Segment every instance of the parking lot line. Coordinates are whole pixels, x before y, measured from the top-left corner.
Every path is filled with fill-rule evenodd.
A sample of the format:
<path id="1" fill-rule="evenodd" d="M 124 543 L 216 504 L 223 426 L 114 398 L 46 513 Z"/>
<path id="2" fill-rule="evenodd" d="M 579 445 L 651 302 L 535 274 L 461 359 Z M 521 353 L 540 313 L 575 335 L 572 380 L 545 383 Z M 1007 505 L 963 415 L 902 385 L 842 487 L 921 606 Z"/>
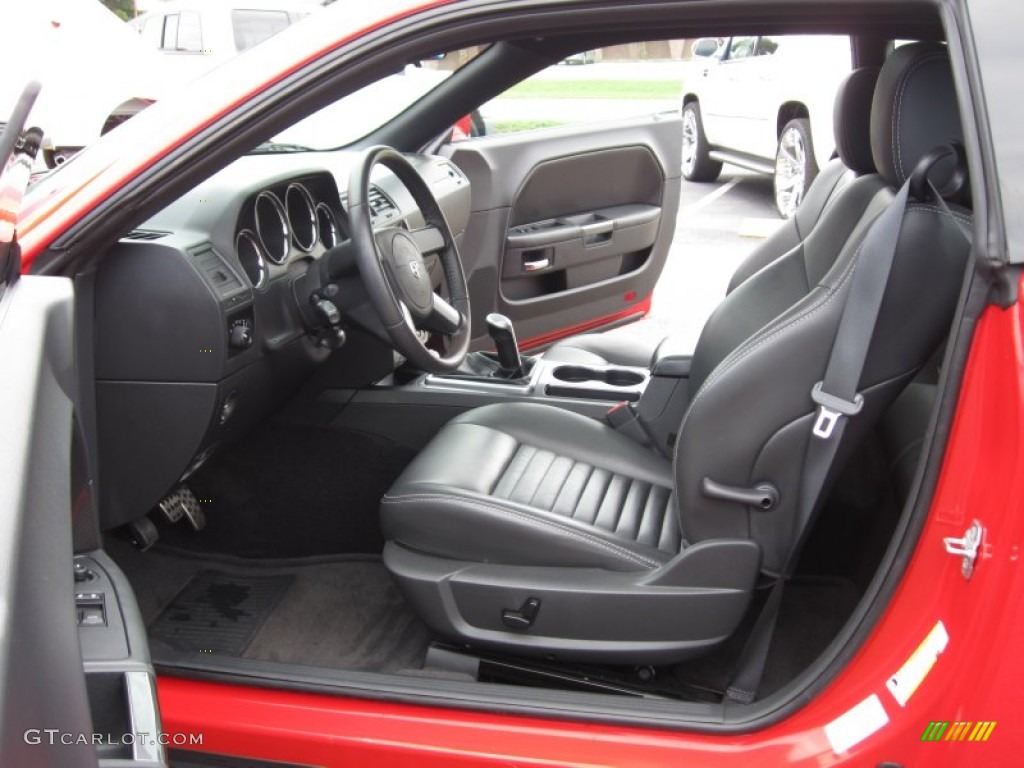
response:
<path id="1" fill-rule="evenodd" d="M 680 209 L 680 214 L 685 215 L 695 213 L 723 196 L 744 179 L 741 178 L 735 178 L 714 190 L 696 201 Z"/>

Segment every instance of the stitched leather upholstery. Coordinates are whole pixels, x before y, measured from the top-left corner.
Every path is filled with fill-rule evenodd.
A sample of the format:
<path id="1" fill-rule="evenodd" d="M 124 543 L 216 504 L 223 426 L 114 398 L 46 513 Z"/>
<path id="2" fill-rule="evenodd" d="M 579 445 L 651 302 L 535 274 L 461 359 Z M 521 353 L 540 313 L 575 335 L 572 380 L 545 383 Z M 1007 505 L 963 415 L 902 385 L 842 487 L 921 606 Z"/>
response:
<path id="1" fill-rule="evenodd" d="M 858 175 L 870 174 L 876 171 L 873 159 L 870 134 L 871 103 L 881 69 L 874 67 L 865 67 L 851 72 L 844 80 L 837 92 L 833 113 L 834 135 L 838 157 L 844 166 Z"/>
<path id="2" fill-rule="evenodd" d="M 642 481 L 531 445 L 520 444 L 491 495 L 495 497 L 543 509 L 604 530 L 626 539 L 673 553 L 680 550 L 681 538 L 671 489 Z"/>
<path id="3" fill-rule="evenodd" d="M 897 48 L 887 61 L 874 92 L 870 125 L 872 153 L 877 172 L 890 184 L 899 187 L 909 177 L 919 158 L 939 144 L 963 140 L 958 109 L 949 96 L 954 92 L 947 51 L 943 45 L 918 43 Z M 930 177 L 941 188 L 945 180 L 940 167 Z"/>
<path id="4" fill-rule="evenodd" d="M 556 566 L 588 565 L 616 570 L 654 569 L 681 550 L 679 520 L 673 496 L 670 464 L 603 424 L 551 406 L 522 403 L 509 403 L 475 409 L 451 421 L 406 470 L 382 501 L 382 523 L 386 538 L 415 542 L 425 551 L 459 557 L 468 551 L 487 562 Z M 530 544 L 525 547 L 520 529 L 525 527 Z"/>

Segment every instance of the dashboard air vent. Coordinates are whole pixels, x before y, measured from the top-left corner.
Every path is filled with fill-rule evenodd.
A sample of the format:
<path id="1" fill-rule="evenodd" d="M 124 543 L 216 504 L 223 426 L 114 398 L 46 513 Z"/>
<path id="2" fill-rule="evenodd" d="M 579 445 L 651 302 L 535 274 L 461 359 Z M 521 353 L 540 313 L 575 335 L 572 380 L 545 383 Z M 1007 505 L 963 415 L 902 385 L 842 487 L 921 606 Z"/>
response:
<path id="1" fill-rule="evenodd" d="M 369 203 L 372 213 L 371 215 L 374 223 L 378 223 L 390 220 L 399 217 L 400 212 L 394 202 L 375 185 L 371 185 L 369 193 Z M 341 199 L 342 207 L 347 213 L 348 209 L 348 198 L 347 193 L 341 193 Z"/>
<path id="2" fill-rule="evenodd" d="M 377 187 L 371 185 L 369 193 L 369 204 L 373 213 L 374 218 L 381 218 L 388 219 L 398 215 L 398 210 L 394 203 Z"/>
<path id="3" fill-rule="evenodd" d="M 129 240 L 138 240 L 143 241 L 156 240 L 166 236 L 170 233 L 152 230 L 136 229 L 123 236 L 122 239 Z"/>

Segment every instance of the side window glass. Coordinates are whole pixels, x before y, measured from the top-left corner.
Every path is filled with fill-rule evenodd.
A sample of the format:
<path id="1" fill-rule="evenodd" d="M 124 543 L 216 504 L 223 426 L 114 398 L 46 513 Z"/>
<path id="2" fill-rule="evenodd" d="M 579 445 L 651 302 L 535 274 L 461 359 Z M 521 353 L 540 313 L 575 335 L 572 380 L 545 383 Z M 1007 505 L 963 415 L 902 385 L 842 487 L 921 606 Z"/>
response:
<path id="1" fill-rule="evenodd" d="M 309 147 L 327 149 L 350 144 L 392 119 L 444 82 L 456 71 L 471 61 L 485 49 L 479 45 L 469 48 L 430 55 L 409 64 L 401 71 L 386 75 L 326 106 L 276 135 L 273 140 L 280 143 L 294 143 Z M 453 132 L 461 138 L 482 133 L 484 129 L 478 109 L 458 119 L 458 130 Z"/>
<path id="2" fill-rule="evenodd" d="M 177 41 L 179 18 L 179 14 L 169 14 L 164 19 L 163 37 L 161 47 L 162 50 L 167 50 L 174 51 L 177 47 Z"/>
<path id="3" fill-rule="evenodd" d="M 203 51 L 200 13 L 193 11 L 182 11 L 179 17 L 176 50 L 197 53 Z"/>
<path id="4" fill-rule="evenodd" d="M 733 60 L 750 57 L 754 54 L 756 47 L 757 37 L 735 37 L 731 39 L 727 56 L 728 60 Z"/>
<path id="5" fill-rule="evenodd" d="M 480 107 L 474 134 L 506 134 L 532 130 L 593 123 L 678 110 L 684 54 L 690 55 L 684 39 L 634 43 L 576 52 L 561 62 L 536 74 Z"/>

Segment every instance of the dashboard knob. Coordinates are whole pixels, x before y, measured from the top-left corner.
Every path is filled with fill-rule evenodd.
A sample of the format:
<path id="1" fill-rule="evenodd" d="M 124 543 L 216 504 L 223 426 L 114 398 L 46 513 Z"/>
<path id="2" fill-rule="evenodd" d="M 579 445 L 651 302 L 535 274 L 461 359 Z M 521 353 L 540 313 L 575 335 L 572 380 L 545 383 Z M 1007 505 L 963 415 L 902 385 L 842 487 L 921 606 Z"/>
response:
<path id="1" fill-rule="evenodd" d="M 82 583 L 96 578 L 95 574 L 83 563 L 76 560 L 73 564 L 74 576 L 74 581 L 77 583 Z"/>
<path id="2" fill-rule="evenodd" d="M 254 340 L 251 328 L 243 324 L 237 324 L 230 329 L 229 340 L 229 344 L 232 348 L 242 350 L 247 349 L 252 346 Z"/>
<path id="3" fill-rule="evenodd" d="M 335 303 L 327 299 L 318 297 L 313 297 L 313 304 L 321 319 L 327 322 L 331 327 L 339 325 L 341 321 L 341 314 Z"/>

